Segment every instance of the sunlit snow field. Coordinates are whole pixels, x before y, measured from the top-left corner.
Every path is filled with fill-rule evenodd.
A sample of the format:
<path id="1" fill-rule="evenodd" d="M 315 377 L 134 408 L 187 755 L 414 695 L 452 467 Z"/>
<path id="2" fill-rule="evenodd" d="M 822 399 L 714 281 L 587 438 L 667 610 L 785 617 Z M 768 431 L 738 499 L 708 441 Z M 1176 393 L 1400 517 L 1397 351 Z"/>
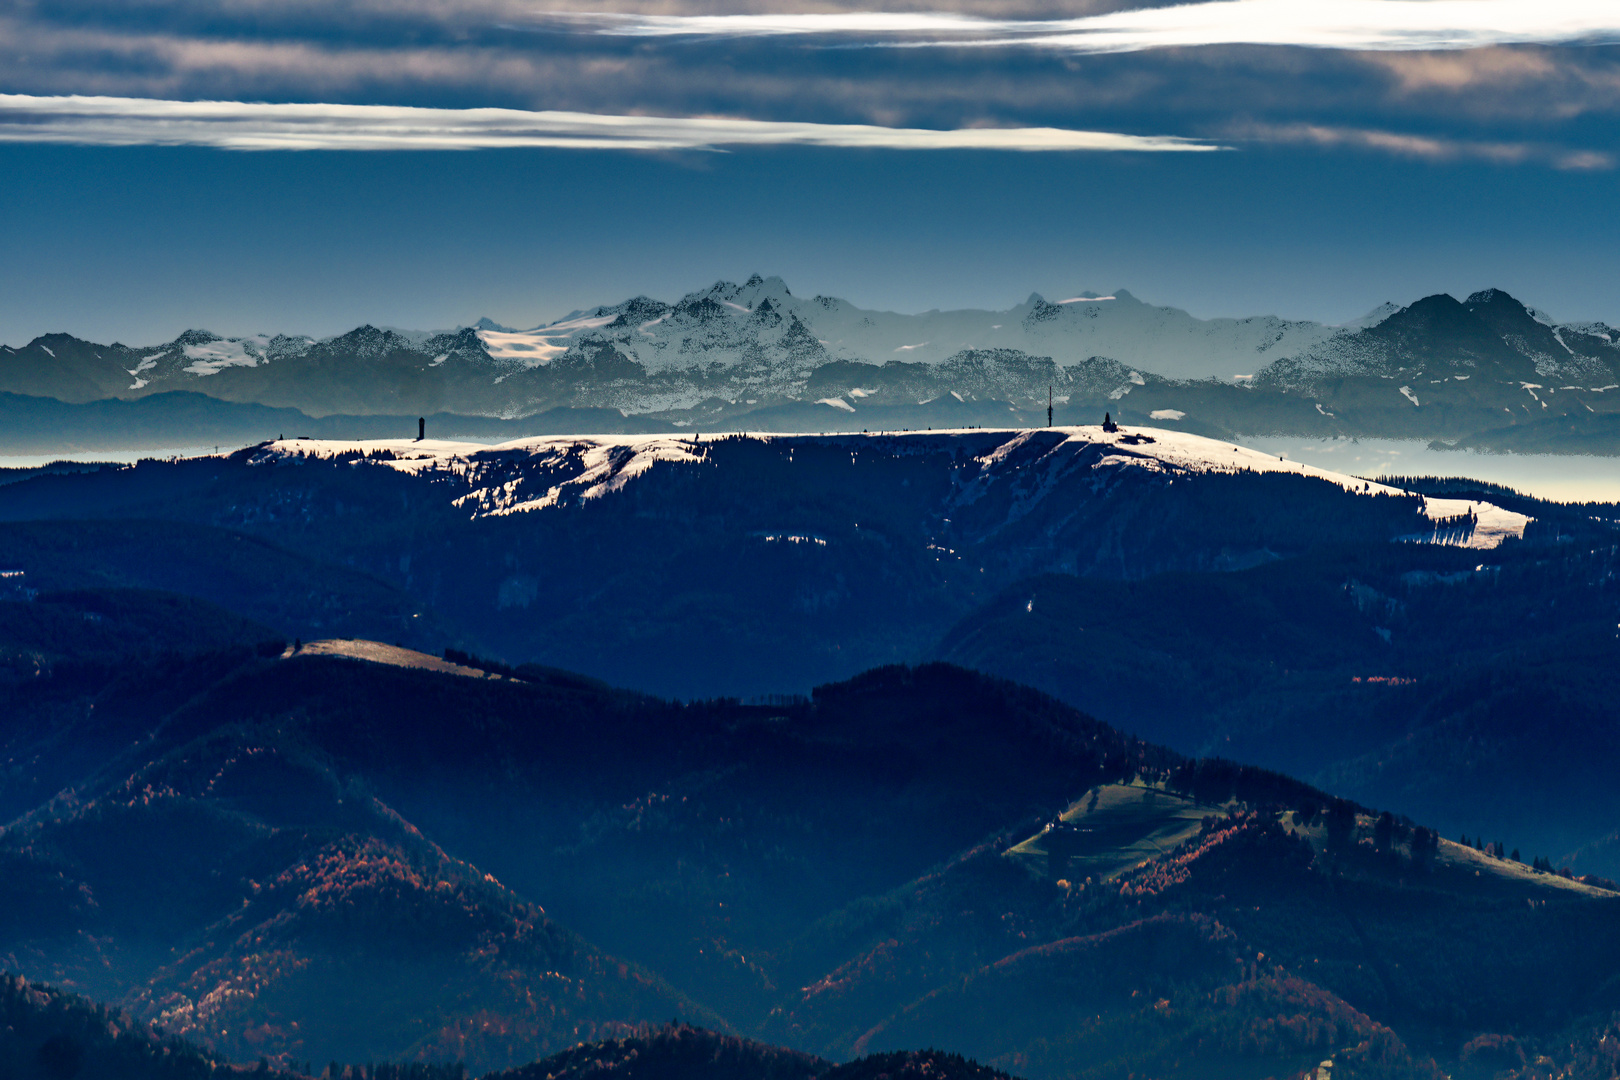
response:
<path id="1" fill-rule="evenodd" d="M 1558 501 L 1591 501 L 1620 502 L 1620 458 L 1576 455 L 1523 455 L 1431 450 L 1426 440 L 1348 439 L 1315 439 L 1281 436 L 1244 438 L 1242 445 L 1324 469 L 1365 477 L 1398 476 L 1462 476 L 1504 485 L 1526 494 Z M 131 463 L 139 460 L 199 456 L 215 453 L 212 445 L 124 451 L 96 451 L 0 456 L 0 468 L 35 468 L 57 461 Z M 221 445 L 219 452 L 228 453 L 242 447 Z"/>
<path id="2" fill-rule="evenodd" d="M 69 451 L 41 454 L 0 455 L 0 468 L 38 468 L 57 461 L 129 464 L 142 460 L 211 455 L 216 452 L 227 453 L 243 448 L 235 445 L 208 446 L 199 446 L 130 450 Z"/>
<path id="3" fill-rule="evenodd" d="M 1431 450 L 1426 440 L 1344 439 L 1311 439 L 1281 436 L 1245 438 L 1243 445 L 1321 468 L 1366 477 L 1393 476 L 1460 476 L 1505 485 L 1526 494 L 1557 501 L 1620 501 L 1620 458 L 1577 455 L 1523 455 Z"/>

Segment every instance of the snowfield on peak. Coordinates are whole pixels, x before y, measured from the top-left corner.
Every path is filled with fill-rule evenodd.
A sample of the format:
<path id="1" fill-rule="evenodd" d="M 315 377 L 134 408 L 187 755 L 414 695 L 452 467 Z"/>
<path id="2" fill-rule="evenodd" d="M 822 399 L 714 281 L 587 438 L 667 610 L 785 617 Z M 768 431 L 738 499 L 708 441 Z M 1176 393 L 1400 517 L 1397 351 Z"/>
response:
<path id="1" fill-rule="evenodd" d="M 460 478 L 469 490 L 452 501 L 472 517 L 501 516 L 593 499 L 618 491 L 657 462 L 700 462 L 699 444 L 683 436 L 568 436 L 519 440 L 497 446 L 435 440 L 334 441 L 305 439 L 276 441 L 265 448 L 265 456 L 286 459 L 333 459 L 355 454 L 404 474 L 446 473 Z M 584 466 L 579 470 L 566 469 L 570 463 Z"/>
<path id="2" fill-rule="evenodd" d="M 202 376 L 217 374 L 222 368 L 235 366 L 252 367 L 259 363 L 265 349 L 269 348 L 270 338 L 266 335 L 258 335 L 252 338 L 236 339 L 221 339 L 211 342 L 185 344 L 182 348 L 184 356 L 193 362 L 183 368 L 186 373 Z"/>
<path id="3" fill-rule="evenodd" d="M 524 330 L 485 318 L 455 330 L 417 331 L 367 325 L 323 340 L 281 335 L 225 338 L 197 328 L 154 346 L 98 345 L 60 333 L 1 354 L 0 390 L 78 404 L 193 390 L 220 401 L 299 409 L 309 417 L 448 414 L 529 423 L 504 431 L 637 430 L 810 431 L 985 427 L 1038 424 L 1051 405 L 1058 423 L 1092 422 L 1106 410 L 1133 423 L 1161 424 L 1220 438 L 1271 434 L 1412 438 L 1522 450 L 1588 445 L 1597 453 L 1620 453 L 1619 396 L 1604 393 L 1620 379 L 1620 332 L 1601 324 L 1549 324 L 1508 294 L 1491 288 L 1460 301 L 1440 293 L 1402 307 L 1386 304 L 1342 328 L 1269 316 L 1201 319 L 1176 308 L 1146 303 L 1122 289 L 1049 301 L 1037 293 L 1003 310 L 933 310 L 912 314 L 867 310 L 835 297 L 795 295 L 781 278 L 755 275 L 740 284 L 723 280 L 670 302 L 641 295 Z M 579 410 L 614 410 L 612 419 L 568 419 Z"/>
<path id="4" fill-rule="evenodd" d="M 934 365 L 969 349 L 1018 349 L 1069 365 L 1095 356 L 1130 357 L 1132 362 L 1169 378 L 1230 378 L 1280 356 L 1293 356 L 1330 338 L 1336 330 L 1316 323 L 1269 317 L 1198 319 L 1179 309 L 1146 304 L 1122 289 L 1108 295 L 1087 294 L 1053 303 L 1036 294 L 1008 311 L 960 310 L 905 314 L 862 309 L 833 297 L 796 298 L 781 278 L 754 276 L 742 285 L 722 281 L 670 304 L 641 296 L 532 330 L 509 333 L 487 328 L 478 332 L 492 356 L 545 363 L 581 341 L 607 341 L 654 373 L 750 363 L 760 351 L 784 350 L 792 358 L 876 363 L 889 356 Z"/>
<path id="5" fill-rule="evenodd" d="M 529 366 L 545 364 L 566 352 L 576 337 L 614 322 L 616 315 L 579 316 L 527 331 L 504 331 L 487 328 L 478 329 L 477 335 L 490 355 L 496 359 L 515 360 Z"/>
<path id="6" fill-rule="evenodd" d="M 267 443 L 255 460 L 362 459 L 414 476 L 434 472 L 458 477 L 463 487 L 452 503 L 475 518 L 544 510 L 595 499 L 622 490 L 659 463 L 702 464 L 715 437 L 679 435 L 580 435 L 531 438 L 495 445 L 434 440 L 339 441 L 302 439 Z M 1369 498 L 1412 494 L 1397 487 L 1313 466 L 1253 449 L 1183 432 L 1153 428 L 1107 431 L 1097 426 L 1011 430 L 962 429 L 949 431 L 854 434 L 763 434 L 744 437 L 772 445 L 803 443 L 848 446 L 854 455 L 863 445 L 900 455 L 959 440 L 986 468 L 976 485 L 999 484 L 1017 476 L 1026 488 L 1019 498 L 1026 507 L 1056 494 L 1078 468 L 1099 471 L 1138 469 L 1174 476 L 1219 473 L 1289 474 L 1329 482 L 1352 494 Z M 1531 518 L 1484 501 L 1423 497 L 1423 515 L 1436 525 L 1433 534 L 1415 533 L 1400 539 L 1490 550 L 1509 538 L 1521 538 Z"/>

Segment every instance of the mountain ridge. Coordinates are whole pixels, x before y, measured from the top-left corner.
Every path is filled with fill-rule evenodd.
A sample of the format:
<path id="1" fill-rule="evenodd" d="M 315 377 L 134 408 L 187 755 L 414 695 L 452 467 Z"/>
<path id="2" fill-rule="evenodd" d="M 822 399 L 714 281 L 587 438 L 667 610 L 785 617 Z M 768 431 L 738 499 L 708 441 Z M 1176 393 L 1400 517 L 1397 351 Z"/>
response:
<path id="1" fill-rule="evenodd" d="M 639 1033 L 671 1013 L 796 1049 L 774 1059 L 787 1068 L 878 1053 L 828 1076 L 912 1075 L 905 1046 L 938 1045 L 1034 1080 L 1149 1074 L 1192 1078 L 1213 1061 L 1240 1079 L 1294 1074 L 1329 1057 L 1349 1072 L 1376 1061 L 1424 1077 L 1462 1041 L 1502 1031 L 1527 993 L 1549 1013 L 1516 1033 L 1540 1039 L 1608 1000 L 1616 895 L 1464 846 L 1266 770 L 1184 757 L 1125 735 L 1031 689 L 943 664 L 883 667 L 793 701 L 672 703 L 520 670 L 498 681 L 292 651 L 198 674 L 197 695 L 56 799 L 0 830 L 0 945 L 9 966 L 95 990 L 141 1018 L 239 1059 L 461 1059 L 477 1069 L 516 1067 L 540 1053 L 559 1053 L 540 1073 L 660 1059 Z M 74 690 L 64 672 L 12 698 L 29 714 Z M 1116 868 L 1062 876 L 1099 840 Z M 1170 822 L 1177 839 L 1141 858 L 1129 842 Z M 726 1049 L 699 1039 L 672 1055 L 689 1062 Z M 1446 988 L 1482 981 L 1489 991 L 1460 998 Z"/>
<path id="2" fill-rule="evenodd" d="M 443 442 L 286 440 L 237 453 L 26 478 L 0 487 L 0 529 L 15 593 L 115 588 L 178 590 L 243 613 L 287 640 L 364 637 L 435 653 L 445 646 L 514 666 L 528 661 L 675 698 L 798 693 L 882 664 L 940 658 L 997 671 L 1184 752 L 1237 753 L 1447 827 L 1496 829 L 1539 854 L 1614 877 L 1614 845 L 1592 845 L 1620 823 L 1620 803 L 1556 781 L 1620 761 L 1610 730 L 1615 706 L 1593 674 L 1613 662 L 1614 507 L 1554 504 L 1459 482 L 1382 483 L 1319 471 L 1237 446 L 1155 428 L 1090 428 L 824 435 L 545 437 L 494 447 Z M 56 663 L 46 630 L 71 626 L 79 609 L 67 601 L 17 607 L 17 621 L 53 619 L 10 664 L 28 671 Z M 1533 803 L 1491 796 L 1507 764 L 1552 786 Z M 1559 703 L 1533 731 L 1523 719 Z M 1323 730 L 1316 719 L 1330 708 L 1341 721 Z"/>
<path id="3" fill-rule="evenodd" d="M 774 413 L 819 410 L 825 427 L 927 426 L 928 405 L 948 398 L 1038 424 L 1050 390 L 1058 411 L 1114 409 L 1140 422 L 1159 412 L 1211 433 L 1380 434 L 1389 430 L 1451 440 L 1511 424 L 1569 415 L 1579 420 L 1620 409 L 1620 332 L 1603 324 L 1553 324 L 1501 290 L 1487 289 L 1460 301 L 1440 293 L 1401 307 L 1386 305 L 1342 328 L 1264 317 L 1199 320 L 1176 308 L 1147 305 L 1124 290 L 1051 302 L 1037 293 L 1008 311 L 934 311 L 911 315 L 866 311 L 833 297 L 798 298 L 780 278 L 753 276 L 741 285 L 722 281 L 670 303 L 640 295 L 525 331 L 481 320 L 476 326 L 429 334 L 361 327 L 327 339 L 263 335 L 229 339 L 195 329 L 157 347 L 100 346 L 61 334 L 44 335 L 20 349 L 0 345 L 0 390 L 80 403 L 184 389 L 239 403 L 299 409 L 312 416 L 420 411 L 514 419 L 557 408 L 603 408 L 683 428 L 782 428 Z"/>

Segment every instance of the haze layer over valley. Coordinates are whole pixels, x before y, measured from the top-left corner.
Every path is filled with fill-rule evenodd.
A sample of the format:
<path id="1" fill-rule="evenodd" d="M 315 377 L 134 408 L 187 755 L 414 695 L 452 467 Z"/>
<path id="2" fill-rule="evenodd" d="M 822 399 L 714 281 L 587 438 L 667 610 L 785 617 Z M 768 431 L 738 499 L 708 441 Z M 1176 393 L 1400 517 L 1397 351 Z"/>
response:
<path id="1" fill-rule="evenodd" d="M 679 698 L 794 693 L 883 664 L 945 659 L 1027 682 L 1182 753 L 1218 753 L 1288 771 L 1447 828 L 1491 826 L 1590 871 L 1613 874 L 1620 806 L 1555 776 L 1620 761 L 1607 736 L 1613 704 L 1597 677 L 1614 659 L 1613 507 L 1564 507 L 1463 480 L 1376 484 L 1168 429 L 1058 429 L 818 436 L 648 436 L 541 438 L 500 446 L 427 442 L 276 441 L 225 456 L 43 474 L 0 487 L 0 528 L 27 589 L 140 586 L 188 593 L 299 638 L 365 637 L 439 653 L 446 645 L 508 664 L 533 662 Z M 1523 727 L 1524 701 L 1563 701 L 1539 737 Z M 1490 794 L 1510 771 L 1544 777 L 1512 797 Z M 1462 738 L 1497 748 L 1486 756 L 1451 757 L 1443 748 Z"/>

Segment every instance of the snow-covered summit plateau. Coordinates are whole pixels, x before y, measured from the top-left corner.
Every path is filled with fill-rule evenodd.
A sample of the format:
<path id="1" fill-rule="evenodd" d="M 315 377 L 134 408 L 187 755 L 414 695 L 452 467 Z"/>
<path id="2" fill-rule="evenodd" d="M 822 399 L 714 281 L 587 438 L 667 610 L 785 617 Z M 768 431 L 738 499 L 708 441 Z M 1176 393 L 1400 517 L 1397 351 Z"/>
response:
<path id="1" fill-rule="evenodd" d="M 983 467 L 952 496 L 958 506 L 978 502 L 992 487 L 1015 491 L 1010 516 L 1023 517 L 1047 499 L 1070 497 L 1075 482 L 1089 480 L 1091 492 L 1106 486 L 1128 470 L 1151 473 L 1164 480 L 1211 474 L 1286 474 L 1319 480 L 1368 499 L 1405 495 L 1422 499 L 1422 514 L 1436 529 L 1399 538 L 1488 550 L 1523 534 L 1531 518 L 1481 500 L 1416 496 L 1397 487 L 1323 469 L 1240 446 L 1179 431 L 1153 428 L 1107 431 L 1098 425 L 1057 428 L 845 434 L 761 434 L 746 437 L 791 452 L 795 445 L 848 448 L 853 464 L 868 450 L 885 457 L 960 450 Z M 474 518 L 501 516 L 573 505 L 624 490 L 661 463 L 704 463 L 705 447 L 722 438 L 678 435 L 580 435 L 524 439 L 493 446 L 465 442 L 389 440 L 364 442 L 302 439 L 272 442 L 257 451 L 255 459 L 264 463 L 343 459 L 367 460 L 410 475 L 448 475 L 457 478 L 453 503 Z"/>

